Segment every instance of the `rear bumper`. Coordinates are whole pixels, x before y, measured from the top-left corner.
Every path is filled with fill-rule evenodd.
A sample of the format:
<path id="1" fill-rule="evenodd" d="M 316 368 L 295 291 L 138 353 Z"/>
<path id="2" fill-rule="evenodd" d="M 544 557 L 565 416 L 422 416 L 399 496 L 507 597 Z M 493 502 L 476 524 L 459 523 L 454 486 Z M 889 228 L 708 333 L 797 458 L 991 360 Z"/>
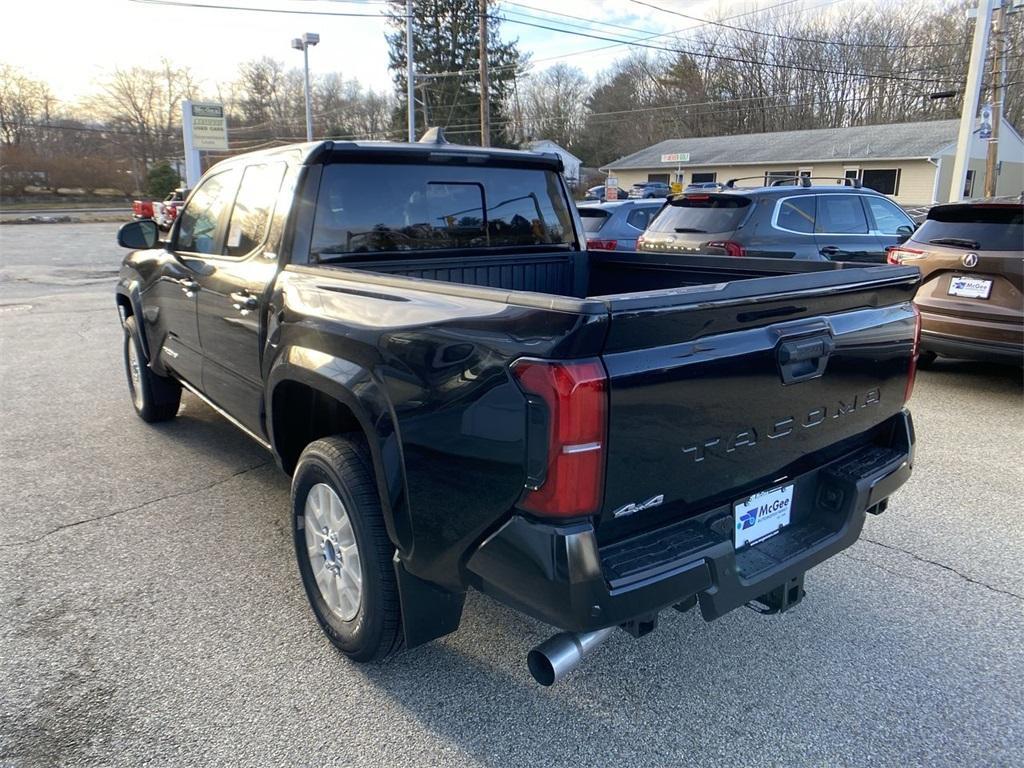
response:
<path id="1" fill-rule="evenodd" d="M 987 341 L 971 338 L 957 337 L 921 330 L 921 350 L 955 358 L 1021 365 L 1024 360 L 1024 344 Z"/>
<path id="2" fill-rule="evenodd" d="M 908 479 L 912 468 L 914 436 L 910 414 L 905 411 L 893 419 L 890 444 L 866 446 L 814 470 L 786 481 L 795 483 L 792 524 L 771 538 L 739 552 L 734 549 L 732 506 L 724 505 L 692 518 L 600 548 L 590 522 L 556 525 L 515 516 L 482 543 L 466 564 L 472 583 L 480 590 L 536 618 L 565 630 L 584 632 L 648 617 L 667 607 L 697 597 L 704 618 L 710 621 L 767 593 L 853 544 L 861 532 L 867 510 L 878 506 Z"/>

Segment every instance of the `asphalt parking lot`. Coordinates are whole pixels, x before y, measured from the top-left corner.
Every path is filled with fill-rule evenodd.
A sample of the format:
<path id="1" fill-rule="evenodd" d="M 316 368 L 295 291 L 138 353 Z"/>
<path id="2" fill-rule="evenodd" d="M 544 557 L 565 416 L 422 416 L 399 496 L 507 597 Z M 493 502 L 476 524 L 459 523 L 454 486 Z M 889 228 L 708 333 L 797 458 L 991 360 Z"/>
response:
<path id="1" fill-rule="evenodd" d="M 120 258 L 112 224 L 0 226 L 0 766 L 100 765 L 589 766 L 905 766 L 1024 765 L 1024 464 L 1020 458 L 1024 419 L 1020 371 L 946 360 L 920 375 L 912 403 L 918 436 L 917 471 L 883 516 L 869 519 L 861 542 L 808 574 L 806 602 L 787 615 L 767 618 L 742 609 L 708 625 L 695 614 L 666 613 L 657 631 L 637 642 L 620 632 L 563 684 L 542 690 L 527 673 L 524 654 L 552 630 L 472 593 L 460 632 L 380 666 L 356 666 L 343 659 L 322 636 L 305 601 L 293 561 L 287 518 L 289 484 L 262 449 L 189 394 L 177 420 L 153 428 L 135 417 L 128 400 L 112 286 Z"/>

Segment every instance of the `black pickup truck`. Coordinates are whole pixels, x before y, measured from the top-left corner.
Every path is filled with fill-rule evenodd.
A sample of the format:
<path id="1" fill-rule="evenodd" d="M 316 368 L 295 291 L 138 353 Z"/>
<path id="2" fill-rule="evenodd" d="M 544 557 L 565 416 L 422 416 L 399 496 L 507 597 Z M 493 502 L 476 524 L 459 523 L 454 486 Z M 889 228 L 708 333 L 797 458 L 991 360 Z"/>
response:
<path id="1" fill-rule="evenodd" d="M 707 621 L 743 605 L 774 614 L 801 601 L 805 571 L 854 543 L 869 512 L 879 513 L 912 470 L 914 435 L 906 404 L 915 374 L 919 321 L 912 300 L 919 276 L 915 268 L 677 255 L 589 252 L 556 156 L 451 145 L 439 140 L 410 144 L 319 142 L 239 156 L 212 167 L 190 195 L 165 244 L 150 221 L 127 223 L 117 238 L 128 249 L 116 288 L 131 399 L 146 422 L 173 418 L 186 388 L 271 451 L 292 481 L 293 530 L 299 571 L 314 613 L 327 636 L 352 660 L 375 660 L 457 630 L 469 586 L 562 630 L 527 657 L 534 678 L 550 685 L 617 627 L 638 637 L 652 630 L 662 609 L 698 607 Z"/>

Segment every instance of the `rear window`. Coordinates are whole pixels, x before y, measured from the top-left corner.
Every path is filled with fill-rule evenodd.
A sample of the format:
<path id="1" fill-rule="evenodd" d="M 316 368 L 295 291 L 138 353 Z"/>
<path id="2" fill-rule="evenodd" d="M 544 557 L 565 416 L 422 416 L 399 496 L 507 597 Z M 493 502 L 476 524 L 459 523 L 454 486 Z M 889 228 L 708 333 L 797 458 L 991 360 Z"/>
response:
<path id="1" fill-rule="evenodd" d="M 588 233 L 594 233 L 600 230 L 607 221 L 610 215 L 607 211 L 590 208 L 580 208 L 579 211 L 582 221 L 584 230 Z"/>
<path id="2" fill-rule="evenodd" d="M 673 200 L 661 212 L 648 227 L 649 231 L 663 233 L 722 233 L 734 231 L 743 219 L 751 202 L 750 198 L 734 195 L 695 195 Z"/>
<path id="3" fill-rule="evenodd" d="M 554 172 L 516 168 L 414 164 L 343 164 L 328 164 L 323 171 L 314 224 L 311 252 L 314 256 L 355 253 L 544 245 L 568 246 L 574 242 L 572 219 L 558 177 Z"/>
<path id="4" fill-rule="evenodd" d="M 994 205 L 984 206 L 958 205 L 954 206 L 940 206 L 932 209 L 925 221 L 912 238 L 919 243 L 945 244 L 977 250 L 1008 251 L 1024 251 L 1024 206 L 1011 205 L 1001 206 Z"/>

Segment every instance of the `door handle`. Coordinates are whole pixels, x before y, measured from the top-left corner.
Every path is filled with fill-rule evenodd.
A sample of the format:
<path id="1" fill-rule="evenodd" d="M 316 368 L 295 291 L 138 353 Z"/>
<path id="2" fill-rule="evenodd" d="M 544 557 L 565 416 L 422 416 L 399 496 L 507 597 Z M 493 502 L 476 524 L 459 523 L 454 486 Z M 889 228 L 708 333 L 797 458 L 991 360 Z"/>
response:
<path id="1" fill-rule="evenodd" d="M 234 292 L 230 294 L 234 309 L 241 311 L 248 311 L 256 308 L 258 304 L 257 297 L 245 292 Z"/>
<path id="2" fill-rule="evenodd" d="M 847 252 L 835 246 L 826 246 L 820 249 L 819 253 L 824 256 L 836 256 L 841 254 L 845 254 Z"/>

